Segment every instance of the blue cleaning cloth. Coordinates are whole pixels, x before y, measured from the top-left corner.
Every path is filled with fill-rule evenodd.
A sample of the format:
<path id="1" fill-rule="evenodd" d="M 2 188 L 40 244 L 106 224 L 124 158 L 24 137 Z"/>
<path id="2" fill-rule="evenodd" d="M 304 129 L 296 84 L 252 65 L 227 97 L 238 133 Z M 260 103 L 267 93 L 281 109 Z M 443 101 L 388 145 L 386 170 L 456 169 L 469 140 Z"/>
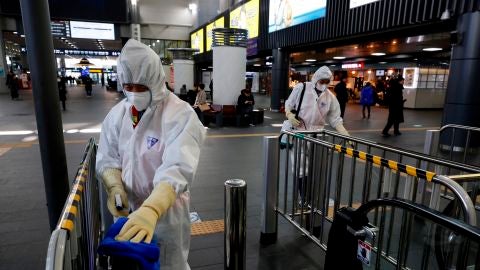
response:
<path id="1" fill-rule="evenodd" d="M 98 248 L 98 253 L 101 255 L 126 258 L 136 261 L 145 270 L 160 270 L 160 263 L 159 261 L 160 251 L 155 235 L 150 244 L 142 243 L 134 243 L 127 241 L 118 241 L 114 239 L 128 220 L 126 217 L 121 217 L 109 229 L 105 237 L 101 242 Z"/>

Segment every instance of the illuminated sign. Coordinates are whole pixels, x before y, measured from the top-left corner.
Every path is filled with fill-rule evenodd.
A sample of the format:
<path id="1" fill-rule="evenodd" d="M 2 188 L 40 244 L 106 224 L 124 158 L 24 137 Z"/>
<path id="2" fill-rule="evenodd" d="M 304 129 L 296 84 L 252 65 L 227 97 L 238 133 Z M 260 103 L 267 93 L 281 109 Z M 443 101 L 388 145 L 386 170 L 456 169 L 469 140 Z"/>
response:
<path id="1" fill-rule="evenodd" d="M 404 88 L 417 88 L 418 84 L 419 70 L 419 68 L 405 68 L 403 69 L 404 85 L 403 83 Z"/>
<path id="2" fill-rule="evenodd" d="M 83 22 L 79 21 L 70 21 L 70 29 L 71 37 L 74 38 L 97 39 L 108 40 L 115 40 L 114 24 L 104 23 Z"/>
<path id="3" fill-rule="evenodd" d="M 212 42 L 213 44 L 212 30 L 216 28 L 223 28 L 224 26 L 224 17 L 222 17 L 218 19 L 211 23 L 206 26 L 206 51 L 207 51 L 211 50 Z"/>
<path id="4" fill-rule="evenodd" d="M 204 32 L 203 28 L 191 34 L 191 48 L 200 50 L 199 51 L 199 53 L 203 53 L 204 51 Z"/>
<path id="5" fill-rule="evenodd" d="M 350 0 L 350 9 L 351 9 L 364 5 L 379 1 L 380 0 Z"/>
<path id="6" fill-rule="evenodd" d="M 342 69 L 350 69 L 363 68 L 363 64 L 361 63 L 350 63 L 348 64 L 342 64 Z"/>
<path id="7" fill-rule="evenodd" d="M 254 38 L 258 36 L 259 21 L 259 0 L 252 0 L 230 12 L 230 27 L 235 28 L 248 29 L 248 38 Z"/>
<path id="8" fill-rule="evenodd" d="M 327 0 L 270 0 L 269 15 L 269 32 L 272 32 L 296 25 L 324 17 L 326 14 L 326 6 Z"/>

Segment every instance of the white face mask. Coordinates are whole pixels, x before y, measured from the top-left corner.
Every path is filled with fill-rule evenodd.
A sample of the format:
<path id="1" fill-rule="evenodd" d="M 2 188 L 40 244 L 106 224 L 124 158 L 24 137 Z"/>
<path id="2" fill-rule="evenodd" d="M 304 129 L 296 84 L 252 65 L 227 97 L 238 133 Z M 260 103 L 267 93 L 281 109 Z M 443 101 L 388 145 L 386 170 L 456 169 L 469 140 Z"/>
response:
<path id="1" fill-rule="evenodd" d="M 317 84 L 317 90 L 321 91 L 322 92 L 323 92 L 327 89 L 328 85 L 326 84 Z"/>
<path id="2" fill-rule="evenodd" d="M 150 104 L 151 100 L 151 95 L 150 91 L 140 92 L 134 92 L 124 91 L 128 101 L 133 105 L 135 106 L 135 107 L 138 111 L 142 111 L 146 109 Z"/>

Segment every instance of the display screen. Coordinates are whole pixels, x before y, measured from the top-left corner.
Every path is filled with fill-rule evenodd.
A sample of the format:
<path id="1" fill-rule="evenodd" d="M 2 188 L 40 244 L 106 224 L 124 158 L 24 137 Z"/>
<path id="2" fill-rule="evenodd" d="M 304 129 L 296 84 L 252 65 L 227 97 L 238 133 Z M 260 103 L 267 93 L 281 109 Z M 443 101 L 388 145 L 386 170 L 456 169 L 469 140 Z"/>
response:
<path id="1" fill-rule="evenodd" d="M 70 26 L 69 21 L 52 21 L 51 23 L 51 27 L 52 35 L 55 36 L 67 37 L 71 37 L 70 30 Z"/>
<path id="2" fill-rule="evenodd" d="M 212 34 L 212 30 L 216 28 L 223 28 L 224 26 L 224 17 L 222 17 L 218 19 L 211 23 L 206 26 L 206 51 L 210 51 L 212 46 L 213 40 Z"/>
<path id="3" fill-rule="evenodd" d="M 259 22 L 259 0 L 252 0 L 242 5 L 230 12 L 230 28 L 239 28 L 248 30 L 248 38 L 254 38 L 258 36 Z"/>
<path id="4" fill-rule="evenodd" d="M 115 40 L 114 24 L 102 23 L 85 22 L 77 21 L 70 21 L 70 29 L 71 37 L 74 38 L 99 39 L 106 40 Z"/>
<path id="5" fill-rule="evenodd" d="M 83 0 L 79 1 L 63 0 L 48 0 L 50 12 L 50 17 L 55 19 L 68 20 L 90 21 L 117 22 L 122 22 L 127 23 L 128 21 L 127 1 L 109 0 Z M 20 16 L 20 7 L 19 0 L 0 0 L 0 12 L 7 15 Z"/>
<path id="6" fill-rule="evenodd" d="M 350 9 L 358 7 L 364 5 L 379 1 L 380 0 L 350 0 Z"/>
<path id="7" fill-rule="evenodd" d="M 204 32 L 203 28 L 191 34 L 191 48 L 200 50 L 199 51 L 199 53 L 203 53 L 204 51 Z"/>
<path id="8" fill-rule="evenodd" d="M 327 0 L 270 0 L 269 15 L 269 32 L 272 32 L 303 23 L 324 17 L 325 17 Z"/>

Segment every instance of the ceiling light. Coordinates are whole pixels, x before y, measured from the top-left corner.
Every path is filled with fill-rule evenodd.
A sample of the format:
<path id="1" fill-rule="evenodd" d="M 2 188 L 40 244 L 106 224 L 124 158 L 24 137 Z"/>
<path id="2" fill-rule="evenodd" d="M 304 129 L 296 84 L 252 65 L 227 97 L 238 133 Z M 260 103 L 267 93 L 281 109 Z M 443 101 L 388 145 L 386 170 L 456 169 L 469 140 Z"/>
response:
<path id="1" fill-rule="evenodd" d="M 260 64 L 255 64 L 252 66 L 257 66 L 258 67 L 262 65 Z"/>
<path id="2" fill-rule="evenodd" d="M 24 38 L 26 36 L 23 34 L 19 36 L 23 37 L 21 38 Z"/>
<path id="3" fill-rule="evenodd" d="M 377 52 L 375 53 L 370 54 L 373 56 L 382 56 L 387 55 L 385 53 L 381 52 Z"/>
<path id="4" fill-rule="evenodd" d="M 193 13 L 196 13 L 197 9 L 197 4 L 193 3 L 190 3 L 188 6 L 189 10 Z"/>
<path id="5" fill-rule="evenodd" d="M 354 49 L 358 49 L 358 46 L 354 46 Z"/>
<path id="6" fill-rule="evenodd" d="M 333 59 L 341 60 L 347 58 L 344 56 L 337 56 L 333 57 Z"/>
<path id="7" fill-rule="evenodd" d="M 397 41 L 395 40 L 391 42 L 393 43 L 391 44 L 397 44 Z"/>
<path id="8" fill-rule="evenodd" d="M 19 33 L 15 31 L 15 32 L 12 33 L 15 34 L 15 35 Z"/>
<path id="9" fill-rule="evenodd" d="M 379 64 L 386 64 L 388 62 L 381 61 L 383 62 L 379 62 Z"/>
<path id="10" fill-rule="evenodd" d="M 160 42 L 161 41 L 157 39 L 156 42 Z"/>
<path id="11" fill-rule="evenodd" d="M 337 66 L 333 64 L 329 66 L 334 67 Z"/>
<path id="12" fill-rule="evenodd" d="M 317 60 L 315 59 L 307 59 L 304 61 L 309 62 L 314 62 Z"/>
<path id="13" fill-rule="evenodd" d="M 432 47 L 428 48 L 423 48 L 423 51 L 427 51 L 431 52 L 435 51 L 439 51 L 443 50 L 442 48 Z"/>

